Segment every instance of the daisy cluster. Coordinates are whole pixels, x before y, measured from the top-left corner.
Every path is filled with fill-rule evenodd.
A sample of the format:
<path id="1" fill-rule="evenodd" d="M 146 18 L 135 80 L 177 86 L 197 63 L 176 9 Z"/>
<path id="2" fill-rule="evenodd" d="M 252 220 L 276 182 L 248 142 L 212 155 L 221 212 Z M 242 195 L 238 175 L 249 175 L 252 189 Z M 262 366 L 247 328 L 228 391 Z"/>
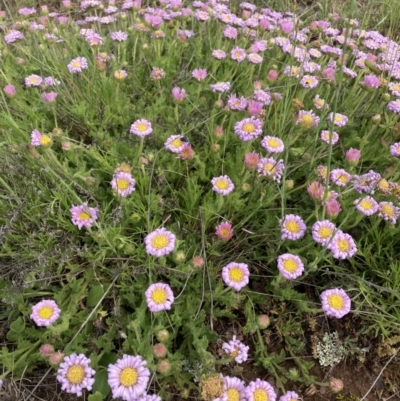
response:
<path id="1" fill-rule="evenodd" d="M 331 95 L 332 88 L 346 88 L 366 97 L 379 95 L 381 109 L 371 107 L 367 112 L 384 109 L 391 130 L 400 111 L 400 45 L 375 31 L 364 31 L 356 20 L 341 20 L 337 14 L 329 21 L 319 20 L 306 24 L 295 14 L 278 12 L 242 1 L 236 13 L 231 10 L 227 0 L 195 1 L 188 8 L 181 0 L 162 0 L 159 6 L 146 6 L 139 0 L 108 1 L 83 0 L 76 4 L 63 0 L 63 13 L 24 7 L 18 11 L 21 19 L 2 27 L 2 40 L 8 53 L 14 54 L 18 74 L 4 74 L 3 96 L 12 112 L 25 93 L 31 101 L 38 100 L 55 122 L 56 127 L 49 133 L 47 124 L 36 119 L 24 133 L 27 151 L 37 159 L 54 160 L 58 155 L 65 160 L 56 168 L 79 165 L 74 150 L 84 150 L 87 157 L 95 153 L 102 162 L 101 177 L 108 176 L 106 183 L 94 181 L 94 192 L 79 189 L 79 196 L 87 196 L 76 205 L 68 200 L 70 229 L 90 237 L 97 228 L 100 232 L 108 223 L 108 204 L 99 201 L 107 198 L 125 208 L 140 208 L 140 198 L 167 187 L 182 195 L 184 189 L 165 178 L 172 168 L 179 169 L 179 175 L 186 178 L 193 174 L 206 205 L 207 223 L 213 219 L 207 215 L 211 206 L 220 223 L 202 231 L 202 255 L 193 255 L 191 266 L 200 272 L 212 259 L 208 246 L 232 246 L 236 238 L 252 232 L 234 222 L 233 202 L 254 196 L 267 214 L 277 213 L 268 201 L 282 198 L 280 216 L 275 218 L 271 231 L 279 243 L 275 269 L 281 278 L 293 282 L 310 273 L 307 262 L 299 250 L 306 240 L 316 252 L 329 252 L 329 257 L 341 262 L 354 257 L 358 253 L 357 240 L 342 225 L 339 218 L 344 212 L 384 224 L 395 225 L 400 215 L 400 184 L 389 180 L 386 173 L 364 168 L 369 162 L 361 145 L 376 139 L 373 134 L 382 117 L 376 114 L 371 120 L 372 129 L 357 142 L 348 140 L 355 128 L 361 127 L 359 115 L 345 101 L 337 103 Z M 180 259 L 179 248 L 190 233 L 182 221 L 173 221 L 181 206 L 171 207 L 172 213 L 164 213 L 161 224 L 149 203 L 146 227 L 129 234 L 153 269 L 156 260 L 163 267 Z M 102 97 L 94 88 L 97 81 L 103 80 L 115 91 L 112 102 L 118 103 L 118 94 L 125 94 L 129 107 L 118 111 L 121 123 L 105 123 L 113 117 L 104 112 L 106 100 L 99 111 L 99 118 L 119 140 L 102 138 L 86 109 L 79 110 L 83 134 L 75 133 L 60 115 L 74 113 L 77 108 L 66 106 L 69 88 L 86 88 Z M 125 354 L 108 368 L 108 381 L 113 397 L 129 401 L 159 400 L 159 396 L 147 394 L 150 372 L 143 357 Z M 56 377 L 64 391 L 81 396 L 83 390 L 92 390 L 95 373 L 88 358 L 81 353 L 63 357 Z M 174 291 L 178 285 L 169 276 L 149 274 L 150 281 L 141 294 L 152 317 L 167 316 L 176 301 Z M 247 384 L 235 377 L 223 377 L 223 392 L 216 400 L 276 401 L 278 395 L 267 381 L 257 379 Z M 252 283 L 253 261 L 233 253 L 216 267 L 216 276 L 235 296 Z M 62 66 L 57 73 L 27 62 L 19 50 L 27 48 L 32 38 L 62 55 Z M 194 51 L 186 70 L 172 77 L 173 48 L 184 49 L 194 43 L 203 43 L 203 34 L 215 28 L 222 39 L 201 50 L 201 58 Z M 327 316 L 339 319 L 351 312 L 351 298 L 342 288 L 329 288 L 320 293 L 321 307 Z M 39 328 L 54 325 L 62 311 L 53 300 L 44 300 L 33 306 L 30 317 Z M 250 348 L 234 336 L 221 347 L 229 358 L 240 364 L 247 361 Z M 386 137 L 375 143 L 395 164 L 400 156 L 400 143 L 392 139 Z M 295 199 L 290 209 L 283 197 L 294 188 L 312 214 L 300 216 Z M 124 156 L 129 162 L 109 164 L 108 155 L 126 145 Z M 301 177 L 304 183 L 296 188 L 299 172 L 306 161 L 327 160 L 315 169 L 307 168 Z M 76 54 L 71 55 L 64 29 L 67 25 L 76 35 Z M 257 81 L 241 86 L 237 78 L 248 71 Z M 133 80 L 144 64 L 147 73 L 141 87 Z M 48 347 L 41 352 L 56 361 L 61 356 Z M 296 393 L 288 391 L 279 401 L 299 400 Z M 161 111 L 153 107 L 161 97 L 167 98 Z M 154 173 L 158 180 L 156 189 L 148 187 Z M 152 93 L 151 104 L 142 105 L 148 91 Z M 134 67 L 123 57 L 133 53 Z M 268 60 L 280 59 L 281 69 Z M 140 62 L 135 56 L 140 42 Z M 315 155 L 307 154 L 309 148 L 317 149 Z M 158 160 L 166 161 L 164 165 L 155 165 Z M 128 112 L 129 123 L 122 117 Z M 166 201 L 160 197 L 158 205 Z M 187 213 L 185 219 L 194 217 Z"/>

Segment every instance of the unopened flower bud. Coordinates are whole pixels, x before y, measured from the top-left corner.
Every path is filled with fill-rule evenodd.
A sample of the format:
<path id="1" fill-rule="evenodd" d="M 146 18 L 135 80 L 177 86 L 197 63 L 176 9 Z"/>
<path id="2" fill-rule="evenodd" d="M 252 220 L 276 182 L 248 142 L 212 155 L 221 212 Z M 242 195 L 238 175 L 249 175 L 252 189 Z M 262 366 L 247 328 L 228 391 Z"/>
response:
<path id="1" fill-rule="evenodd" d="M 273 82 L 277 81 L 278 77 L 278 72 L 276 70 L 272 69 L 270 70 L 269 71 L 267 75 L 267 80 L 271 81 L 269 82 Z"/>
<path id="2" fill-rule="evenodd" d="M 215 102 L 215 106 L 217 109 L 221 109 L 224 105 L 224 103 L 222 99 L 219 99 L 219 100 Z"/>
<path id="3" fill-rule="evenodd" d="M 332 218 L 337 217 L 338 214 L 340 213 L 341 209 L 340 203 L 335 199 L 330 199 L 326 204 L 326 211 L 328 216 Z"/>
<path id="4" fill-rule="evenodd" d="M 268 315 L 262 314 L 264 315 L 259 315 L 257 318 L 257 322 L 260 329 L 266 329 L 270 324 L 270 319 Z"/>
<path id="5" fill-rule="evenodd" d="M 47 356 L 53 353 L 54 353 L 54 347 L 52 345 L 48 344 L 45 344 L 40 347 L 40 354 L 43 356 Z"/>
<path id="6" fill-rule="evenodd" d="M 333 378 L 331 378 L 329 382 L 329 386 L 332 392 L 337 393 L 341 391 L 344 387 L 343 381 L 339 379 Z"/>
<path id="7" fill-rule="evenodd" d="M 156 358 L 164 358 L 167 354 L 167 349 L 165 345 L 161 343 L 159 343 L 153 346 L 153 353 Z"/>
<path id="8" fill-rule="evenodd" d="M 59 365 L 63 359 L 64 358 L 64 354 L 57 352 L 58 353 L 54 353 L 49 356 L 49 362 L 53 365 Z"/>
<path id="9" fill-rule="evenodd" d="M 169 338 L 169 332 L 167 330 L 163 329 L 164 330 L 161 330 L 156 333 L 156 337 L 158 341 L 162 342 L 166 342 Z"/>
<path id="10" fill-rule="evenodd" d="M 219 152 L 220 148 L 220 145 L 218 144 L 212 144 L 211 147 L 211 151 L 215 153 Z"/>
<path id="11" fill-rule="evenodd" d="M 168 359 L 164 359 L 159 361 L 156 368 L 158 372 L 165 375 L 169 373 L 171 370 L 171 364 Z"/>
<path id="12" fill-rule="evenodd" d="M 252 188 L 250 184 L 247 183 L 243 183 L 241 187 L 243 192 L 250 192 Z"/>
<path id="13" fill-rule="evenodd" d="M 294 181 L 292 180 L 285 180 L 285 188 L 288 189 L 292 189 L 294 186 Z"/>
<path id="14" fill-rule="evenodd" d="M 382 95 L 382 99 L 387 102 L 390 101 L 391 97 L 389 93 L 385 93 Z"/>
<path id="15" fill-rule="evenodd" d="M 71 143 L 69 142 L 63 142 L 62 145 L 61 144 L 63 150 L 67 151 L 71 149 Z"/>
<path id="16" fill-rule="evenodd" d="M 95 185 L 96 181 L 97 180 L 93 177 L 87 177 L 85 180 L 86 184 L 90 186 L 91 186 Z"/>
<path id="17" fill-rule="evenodd" d="M 217 126 L 216 128 L 215 126 L 215 130 L 214 132 L 215 136 L 220 137 L 222 137 L 224 133 L 224 131 L 222 127 L 221 126 Z"/>
<path id="18" fill-rule="evenodd" d="M 196 269 L 202 269 L 204 265 L 204 259 L 200 256 L 196 255 L 198 256 L 194 256 L 191 262 L 192 266 Z"/>
<path id="19" fill-rule="evenodd" d="M 64 133 L 63 132 L 60 128 L 56 128 L 56 126 L 52 131 L 52 133 L 56 136 L 60 136 Z"/>
<path id="20" fill-rule="evenodd" d="M 141 218 L 140 214 L 136 213 L 134 213 L 130 216 L 130 220 L 135 223 L 138 223 L 141 219 Z"/>
<path id="21" fill-rule="evenodd" d="M 177 263 L 183 263 L 186 259 L 186 254 L 182 251 L 177 251 L 174 258 Z"/>
<path id="22" fill-rule="evenodd" d="M 379 124 L 381 120 L 381 115 L 379 114 L 377 114 L 372 117 L 372 122 L 374 125 L 378 125 Z"/>
<path id="23" fill-rule="evenodd" d="M 360 150 L 352 148 L 350 148 L 346 153 L 346 159 L 350 166 L 355 166 L 358 164 L 361 154 Z"/>

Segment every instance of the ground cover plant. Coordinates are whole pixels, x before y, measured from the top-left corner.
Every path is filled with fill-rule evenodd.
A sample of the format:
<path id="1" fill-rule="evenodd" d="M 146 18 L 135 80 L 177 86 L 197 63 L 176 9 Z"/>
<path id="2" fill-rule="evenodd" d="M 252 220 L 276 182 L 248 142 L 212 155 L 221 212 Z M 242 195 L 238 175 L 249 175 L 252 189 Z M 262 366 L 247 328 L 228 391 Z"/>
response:
<path id="1" fill-rule="evenodd" d="M 365 30 L 361 22 L 333 12 L 323 20 L 244 3 L 165 0 L 143 5 L 139 0 L 103 3 L 98 0 L 84 0 L 77 4 L 63 0 L 61 9 L 23 7 L 13 14 L 2 11 L 0 73 L 1 196 L 0 211 L 1 266 L 0 293 L 1 383 L 3 387 L 41 369 L 58 384 L 62 394 L 72 394 L 93 401 L 105 399 L 148 400 L 196 398 L 207 400 L 292 401 L 311 394 L 314 387 L 328 388 L 326 396 L 334 396 L 344 385 L 328 371 L 344 360 L 363 363 L 367 359 L 395 362 L 400 338 L 399 308 L 400 244 L 398 227 L 400 190 L 398 159 L 400 152 L 400 45 L 376 30 Z M 397 376 L 387 376 L 384 389 L 395 393 Z M 316 365 L 326 370 L 322 381 L 313 372 Z"/>

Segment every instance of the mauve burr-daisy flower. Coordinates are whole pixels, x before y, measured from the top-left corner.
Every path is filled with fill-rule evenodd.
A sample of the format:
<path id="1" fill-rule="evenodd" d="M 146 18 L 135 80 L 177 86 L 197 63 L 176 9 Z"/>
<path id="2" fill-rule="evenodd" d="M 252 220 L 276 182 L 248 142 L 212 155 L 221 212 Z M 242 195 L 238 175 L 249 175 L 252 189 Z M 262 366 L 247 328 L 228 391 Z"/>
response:
<path id="1" fill-rule="evenodd" d="M 45 92 L 41 94 L 42 99 L 46 101 L 47 102 L 52 103 L 50 102 L 55 102 L 56 98 L 57 98 L 58 94 L 57 92 Z"/>
<path id="2" fill-rule="evenodd" d="M 150 376 L 150 371 L 146 366 L 147 362 L 140 356 L 133 356 L 124 354 L 122 358 L 117 360 L 115 364 L 110 364 L 108 367 L 108 383 L 111 389 L 113 398 L 121 398 L 125 401 L 134 401 L 144 394 L 146 391 Z"/>
<path id="3" fill-rule="evenodd" d="M 387 108 L 391 111 L 395 112 L 396 114 L 400 114 L 400 99 L 397 99 L 393 101 L 388 102 Z"/>
<path id="4" fill-rule="evenodd" d="M 130 129 L 130 133 L 134 134 L 142 138 L 152 133 L 153 131 L 152 126 L 150 122 L 144 119 L 140 119 L 136 121 L 131 125 Z"/>
<path id="5" fill-rule="evenodd" d="M 253 151 L 253 152 L 246 153 L 245 156 L 244 163 L 247 168 L 253 169 L 257 168 L 258 164 L 260 160 L 258 153 Z"/>
<path id="6" fill-rule="evenodd" d="M 117 31 L 115 32 L 111 32 L 110 35 L 111 39 L 115 41 L 122 42 L 127 40 L 128 38 L 128 34 L 125 32 L 121 31 Z"/>
<path id="7" fill-rule="evenodd" d="M 279 183 L 280 183 L 284 168 L 284 164 L 282 159 L 278 161 L 270 157 L 271 158 L 261 158 L 257 166 L 257 171 L 264 176 L 265 176 Z"/>
<path id="8" fill-rule="evenodd" d="M 324 142 L 328 144 L 332 144 L 333 145 L 337 143 L 339 139 L 339 135 L 335 132 L 334 131 L 330 132 L 329 130 L 322 130 L 320 136 L 321 140 Z"/>
<path id="9" fill-rule="evenodd" d="M 246 52 L 244 49 L 237 47 L 236 47 L 232 49 L 230 55 L 231 55 L 231 59 L 236 61 L 238 62 L 242 62 L 246 57 Z"/>
<path id="10" fill-rule="evenodd" d="M 116 173 L 115 173 L 111 183 L 112 188 L 117 191 L 117 194 L 122 197 L 126 197 L 132 193 L 135 189 L 135 181 L 131 175 L 132 174 L 130 174 L 126 172 L 118 172 Z"/>
<path id="11" fill-rule="evenodd" d="M 45 134 L 43 134 L 39 131 L 37 130 L 33 130 L 31 134 L 31 145 L 34 146 L 40 146 L 47 147 L 51 145 L 52 144 L 52 140 L 50 136 Z"/>
<path id="12" fill-rule="evenodd" d="M 258 116 L 262 113 L 263 107 L 263 103 L 255 100 L 249 100 L 248 103 L 247 110 L 250 116 Z"/>
<path id="13" fill-rule="evenodd" d="M 320 98 L 319 95 L 316 95 L 313 100 L 314 106 L 318 109 L 329 108 L 329 106 L 330 105 L 326 104 L 325 100 Z"/>
<path id="14" fill-rule="evenodd" d="M 225 175 L 222 175 L 224 176 L 214 177 L 211 181 L 211 182 L 213 186 L 213 191 L 217 192 L 217 193 L 225 196 L 232 192 L 234 188 L 234 184 L 233 183 L 229 177 Z"/>
<path id="15" fill-rule="evenodd" d="M 92 227 L 92 226 L 99 216 L 97 214 L 99 209 L 95 208 L 88 207 L 86 201 L 84 204 L 75 206 L 74 205 L 70 208 L 70 212 L 72 216 L 72 223 L 80 229 L 84 226 L 88 228 Z"/>
<path id="16" fill-rule="evenodd" d="M 207 76 L 208 74 L 206 69 L 194 69 L 192 72 L 192 77 L 199 81 L 200 81 L 204 80 Z"/>
<path id="17" fill-rule="evenodd" d="M 128 75 L 126 71 L 121 69 L 122 70 L 116 70 L 113 75 L 114 75 L 114 78 L 121 81 L 125 79 Z"/>
<path id="18" fill-rule="evenodd" d="M 312 229 L 312 236 L 315 242 L 319 243 L 323 246 L 327 246 L 333 235 L 336 229 L 336 228 L 335 224 L 328 220 L 321 220 L 323 221 L 318 221 L 313 224 Z"/>
<path id="19" fill-rule="evenodd" d="M 253 64 L 259 64 L 263 61 L 263 57 L 256 53 L 249 53 L 247 56 L 247 60 Z"/>
<path id="20" fill-rule="evenodd" d="M 331 121 L 336 126 L 342 127 L 346 125 L 348 121 L 348 117 L 342 114 L 331 112 L 328 116 L 328 121 Z"/>
<path id="21" fill-rule="evenodd" d="M 300 125 L 302 128 L 309 129 L 318 125 L 320 121 L 320 118 L 314 114 L 314 112 L 310 110 L 311 111 L 300 110 L 297 119 L 296 124 Z"/>
<path id="22" fill-rule="evenodd" d="M 297 278 L 303 274 L 304 270 L 304 265 L 299 257 L 295 255 L 289 253 L 285 253 L 278 257 L 278 268 L 283 277 L 288 280 L 293 280 Z"/>
<path id="23" fill-rule="evenodd" d="M 247 361 L 248 357 L 249 346 L 247 346 L 240 341 L 236 339 L 236 336 L 234 335 L 231 340 L 227 343 L 223 343 L 222 348 L 230 357 L 234 358 L 237 363 L 242 363 Z"/>
<path id="24" fill-rule="evenodd" d="M 265 148 L 269 153 L 279 153 L 283 152 L 284 148 L 284 144 L 282 140 L 279 138 L 271 136 L 265 136 L 261 142 L 261 146 Z"/>
<path id="25" fill-rule="evenodd" d="M 330 181 L 337 185 L 341 187 L 346 185 L 351 180 L 352 176 L 347 172 L 343 169 L 333 169 L 330 173 Z"/>
<path id="26" fill-rule="evenodd" d="M 243 287 L 247 285 L 249 281 L 249 275 L 250 275 L 247 264 L 241 263 L 232 262 L 222 268 L 222 278 L 226 285 L 236 290 L 236 291 L 240 291 Z"/>
<path id="27" fill-rule="evenodd" d="M 223 394 L 219 397 L 212 400 L 215 401 L 246 401 L 245 392 L 246 387 L 244 382 L 240 379 L 236 377 L 230 377 L 226 376 L 222 378 L 224 382 L 223 389 Z"/>
<path id="28" fill-rule="evenodd" d="M 170 310 L 171 306 L 174 301 L 174 296 L 172 291 L 169 285 L 162 283 L 156 283 L 149 286 L 145 293 L 147 303 L 148 307 L 151 312 L 158 312 L 164 310 Z"/>
<path id="29" fill-rule="evenodd" d="M 292 215 L 294 214 L 288 214 L 284 218 L 280 220 L 281 231 L 282 235 L 280 239 L 285 240 L 285 239 L 296 240 L 300 239 L 305 236 L 306 226 L 303 220 L 300 216 Z"/>
<path id="30" fill-rule="evenodd" d="M 69 356 L 65 356 L 57 372 L 57 380 L 61 385 L 61 389 L 71 394 L 75 394 L 79 397 L 82 396 L 82 390 L 86 389 L 90 391 L 95 381 L 93 377 L 96 372 L 89 366 L 92 361 L 83 354 L 78 355 L 75 353 Z"/>
<path id="31" fill-rule="evenodd" d="M 226 54 L 223 50 L 219 49 L 217 49 L 212 51 L 212 56 L 217 59 L 224 59 L 226 58 Z"/>
<path id="32" fill-rule="evenodd" d="M 30 87 L 35 86 L 33 87 L 40 86 L 43 80 L 43 78 L 37 75 L 33 74 L 25 78 L 25 86 Z"/>
<path id="33" fill-rule="evenodd" d="M 236 39 L 238 33 L 237 29 L 229 25 L 227 25 L 224 29 L 223 33 L 224 37 L 228 38 L 229 39 Z"/>
<path id="34" fill-rule="evenodd" d="M 375 188 L 380 180 L 381 180 L 381 178 L 380 174 L 375 172 L 371 169 L 369 172 L 360 176 L 356 175 L 353 176 L 352 181 L 355 190 L 360 193 L 366 192 L 369 193 L 374 193 Z"/>
<path id="35" fill-rule="evenodd" d="M 322 308 L 326 315 L 331 316 L 337 318 L 341 318 L 350 312 L 351 306 L 351 301 L 349 297 L 344 290 L 337 288 L 326 290 L 320 294 L 321 304 L 322 302 Z"/>
<path id="36" fill-rule="evenodd" d="M 182 135 L 171 135 L 164 144 L 165 148 L 174 153 L 178 153 L 182 152 L 184 148 L 187 143 L 182 140 Z"/>
<path id="37" fill-rule="evenodd" d="M 357 247 L 355 243 L 353 238 L 349 234 L 345 233 L 340 230 L 337 230 L 329 244 L 327 245 L 328 249 L 332 252 L 334 258 L 339 259 L 345 259 L 353 257 L 357 252 Z"/>
<path id="38" fill-rule="evenodd" d="M 154 67 L 153 68 L 150 74 L 150 79 L 155 80 L 159 80 L 165 77 L 165 72 L 162 68 Z"/>
<path id="39" fill-rule="evenodd" d="M 67 67 L 70 73 L 78 73 L 88 68 L 88 64 L 86 58 L 84 57 L 78 57 L 74 59 L 67 65 Z"/>
<path id="40" fill-rule="evenodd" d="M 181 102 L 187 97 L 187 93 L 185 89 L 177 87 L 174 87 L 171 92 L 173 97 L 177 102 Z"/>
<path id="41" fill-rule="evenodd" d="M 305 88 L 315 88 L 318 84 L 319 82 L 317 77 L 309 75 L 305 75 L 301 78 L 300 83 L 300 85 Z"/>
<path id="42" fill-rule="evenodd" d="M 10 30 L 4 37 L 5 42 L 8 44 L 14 43 L 15 41 L 24 39 L 24 36 L 20 31 L 16 30 Z"/>
<path id="43" fill-rule="evenodd" d="M 245 391 L 246 393 L 246 401 L 276 401 L 277 396 L 272 386 L 266 381 L 262 380 L 258 378 L 254 381 L 251 381 L 248 385 Z"/>
<path id="44" fill-rule="evenodd" d="M 176 238 L 174 234 L 164 228 L 159 228 L 149 234 L 145 237 L 144 242 L 146 246 L 146 252 L 150 255 L 157 257 L 161 257 L 171 253 L 174 249 Z"/>
<path id="45" fill-rule="evenodd" d="M 391 93 L 391 94 L 395 96 L 400 97 L 400 83 L 398 82 L 390 82 L 388 85 L 389 90 Z"/>
<path id="46" fill-rule="evenodd" d="M 223 240 L 229 240 L 231 237 L 232 239 L 233 233 L 232 224 L 229 222 L 221 222 L 216 228 L 216 234 L 218 237 L 219 238 Z"/>
<path id="47" fill-rule="evenodd" d="M 384 201 L 379 203 L 378 216 L 384 219 L 385 220 L 389 221 L 393 224 L 396 224 L 397 218 L 399 217 L 400 213 L 400 208 L 395 206 L 392 202 L 388 202 Z"/>
<path id="48" fill-rule="evenodd" d="M 245 109 L 248 104 L 248 102 L 246 98 L 242 96 L 239 97 L 239 98 L 235 95 L 237 94 L 232 94 L 228 97 L 227 106 L 228 106 L 230 110 L 237 110 L 241 111 Z"/>
<path id="49" fill-rule="evenodd" d="M 372 197 L 368 196 L 365 196 L 367 197 L 361 199 L 361 198 L 355 200 L 353 204 L 356 205 L 357 210 L 367 216 L 370 216 L 374 214 L 378 211 L 379 207 L 378 203 Z"/>
<path id="50" fill-rule="evenodd" d="M 61 311 L 55 301 L 51 300 L 44 300 L 32 306 L 32 312 L 30 318 L 34 321 L 37 326 L 44 326 L 46 327 L 55 322 L 59 317 Z"/>
<path id="51" fill-rule="evenodd" d="M 236 123 L 234 128 L 235 134 L 239 136 L 242 141 L 249 141 L 261 135 L 262 133 L 262 124 L 260 120 L 255 118 L 246 118 Z"/>
<path id="52" fill-rule="evenodd" d="M 302 71 L 301 67 L 295 66 L 286 66 L 284 69 L 284 75 L 291 77 L 299 78 Z"/>
<path id="53" fill-rule="evenodd" d="M 231 86 L 230 82 L 218 82 L 215 84 L 211 84 L 209 85 L 210 89 L 214 92 L 225 92 L 229 91 Z"/>
<path id="54" fill-rule="evenodd" d="M 300 400 L 300 396 L 295 392 L 293 391 L 289 391 L 280 397 L 279 401 L 296 401 Z"/>
<path id="55" fill-rule="evenodd" d="M 392 144 L 390 147 L 390 152 L 391 156 L 398 157 L 400 157 L 400 142 L 399 142 Z"/>

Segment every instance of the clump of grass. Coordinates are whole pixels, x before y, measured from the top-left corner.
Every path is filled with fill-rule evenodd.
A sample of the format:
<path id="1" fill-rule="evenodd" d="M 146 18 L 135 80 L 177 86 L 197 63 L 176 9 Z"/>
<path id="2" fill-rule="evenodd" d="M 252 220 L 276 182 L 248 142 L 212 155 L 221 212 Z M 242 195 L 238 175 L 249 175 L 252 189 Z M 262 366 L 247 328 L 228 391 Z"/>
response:
<path id="1" fill-rule="evenodd" d="M 236 389 L 251 398 L 257 390 L 272 399 L 275 391 L 288 391 L 288 380 L 309 385 L 316 380 L 309 374 L 312 364 L 300 358 L 305 349 L 301 319 L 312 314 L 344 319 L 357 314 L 373 334 L 385 338 L 398 334 L 398 266 L 395 262 L 399 243 L 396 227 L 399 214 L 398 123 L 400 87 L 398 70 L 398 44 L 375 31 L 364 31 L 358 21 L 332 14 L 329 20 L 316 21 L 243 3 L 231 5 L 194 3 L 189 9 L 177 3 L 162 2 L 160 8 L 141 7 L 138 1 L 104 5 L 83 0 L 79 7 L 65 7 L 61 14 L 27 8 L 6 17 L 1 45 L 1 107 L 0 118 L 2 185 L 0 211 L 3 270 L 0 285 L 3 303 L 0 319 L 7 322 L 6 342 L 0 355 L 5 377 L 12 373 L 17 378 L 41 366 L 55 366 L 63 390 L 75 393 L 92 389 L 92 399 L 119 395 L 111 371 L 119 375 L 120 385 L 168 397 L 168 385 L 185 397 L 198 388 L 192 377 L 213 377 L 204 394 L 224 393 L 234 384 L 227 378 L 215 380 L 220 372 L 234 376 L 238 365 L 251 361 L 276 377 L 277 390 L 262 380 L 247 382 L 236 379 Z M 258 317 L 266 313 L 276 316 L 275 328 L 286 348 L 274 354 L 267 349 Z M 236 320 L 236 327 L 223 335 L 216 325 Z M 141 365 L 144 387 L 137 387 L 134 377 Z M 289 371 L 283 365 L 288 354 L 297 366 Z M 124 372 L 121 363 L 130 364 Z"/>

